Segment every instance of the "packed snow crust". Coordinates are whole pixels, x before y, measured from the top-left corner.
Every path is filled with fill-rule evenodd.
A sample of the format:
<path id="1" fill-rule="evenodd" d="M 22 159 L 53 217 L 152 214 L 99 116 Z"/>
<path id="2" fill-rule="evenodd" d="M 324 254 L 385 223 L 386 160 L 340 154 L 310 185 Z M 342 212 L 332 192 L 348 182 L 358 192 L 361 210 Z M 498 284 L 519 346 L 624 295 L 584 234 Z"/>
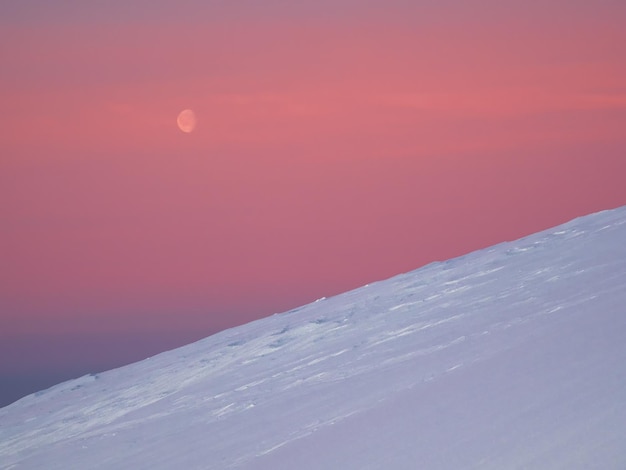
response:
<path id="1" fill-rule="evenodd" d="M 65 382 L 0 409 L 0 469 L 296 469 L 452 469 L 626 469 L 626 207 L 577 219 L 560 227 L 443 262 L 216 334 L 203 340 L 118 369 Z"/>

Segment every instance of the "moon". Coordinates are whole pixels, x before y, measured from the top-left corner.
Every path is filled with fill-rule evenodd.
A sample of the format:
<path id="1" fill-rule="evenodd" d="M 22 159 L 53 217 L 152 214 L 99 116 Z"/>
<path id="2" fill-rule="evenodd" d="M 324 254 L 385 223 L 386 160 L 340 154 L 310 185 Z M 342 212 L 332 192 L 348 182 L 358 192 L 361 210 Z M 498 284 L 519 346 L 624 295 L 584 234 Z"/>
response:
<path id="1" fill-rule="evenodd" d="M 195 129 L 197 121 L 196 116 L 193 110 L 189 109 L 185 109 L 178 114 L 177 120 L 177 124 L 179 128 L 182 132 L 189 133 Z"/>

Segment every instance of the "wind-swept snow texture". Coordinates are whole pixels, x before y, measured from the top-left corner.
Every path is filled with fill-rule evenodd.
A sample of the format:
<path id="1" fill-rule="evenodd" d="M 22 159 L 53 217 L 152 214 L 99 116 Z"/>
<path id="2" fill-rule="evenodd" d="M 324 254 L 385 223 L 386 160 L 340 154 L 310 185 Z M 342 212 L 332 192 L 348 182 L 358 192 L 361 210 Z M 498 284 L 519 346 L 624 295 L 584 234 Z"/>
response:
<path id="1" fill-rule="evenodd" d="M 208 337 L 202 341 L 114 370 L 69 381 L 0 409 L 0 467 L 4 469 L 343 469 L 551 469 L 626 469 L 626 207 L 577 219 L 563 226 L 421 269 Z"/>

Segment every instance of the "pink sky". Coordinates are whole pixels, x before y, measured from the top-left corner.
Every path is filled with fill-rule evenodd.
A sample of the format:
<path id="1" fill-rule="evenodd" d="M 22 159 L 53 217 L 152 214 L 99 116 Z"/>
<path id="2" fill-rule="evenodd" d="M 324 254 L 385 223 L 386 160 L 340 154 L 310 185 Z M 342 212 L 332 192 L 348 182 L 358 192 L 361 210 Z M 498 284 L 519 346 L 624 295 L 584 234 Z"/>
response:
<path id="1" fill-rule="evenodd" d="M 0 9 L 0 218 L 0 340 L 69 335 L 186 334 L 197 337 L 393 275 L 556 225 L 581 215 L 626 204 L 626 31 L 626 6 L 621 2 L 508 2 L 472 1 L 443 7 L 437 2 L 301 2 L 288 6 L 272 0 L 262 8 L 255 2 L 219 3 L 112 2 L 100 7 L 66 1 L 51 7 L 33 0 Z M 189 107 L 199 116 L 196 130 L 188 135 L 177 130 L 176 115 Z M 0 359 L 0 371 L 20 366 L 18 345 Z M 69 360 L 62 353 L 27 359 L 24 364 Z"/>

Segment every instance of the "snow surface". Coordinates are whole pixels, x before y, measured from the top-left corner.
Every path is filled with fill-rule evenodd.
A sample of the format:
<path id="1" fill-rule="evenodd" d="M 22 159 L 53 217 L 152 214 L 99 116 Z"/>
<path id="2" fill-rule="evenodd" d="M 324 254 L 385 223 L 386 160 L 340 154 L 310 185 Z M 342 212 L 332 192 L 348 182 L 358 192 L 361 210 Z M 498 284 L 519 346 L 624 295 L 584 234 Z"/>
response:
<path id="1" fill-rule="evenodd" d="M 0 468 L 5 469 L 360 469 L 626 469 L 626 211 L 625 207 L 581 218 L 554 229 L 426 267 L 220 333 L 190 345 L 118 369 L 66 382 L 0 409 Z"/>

